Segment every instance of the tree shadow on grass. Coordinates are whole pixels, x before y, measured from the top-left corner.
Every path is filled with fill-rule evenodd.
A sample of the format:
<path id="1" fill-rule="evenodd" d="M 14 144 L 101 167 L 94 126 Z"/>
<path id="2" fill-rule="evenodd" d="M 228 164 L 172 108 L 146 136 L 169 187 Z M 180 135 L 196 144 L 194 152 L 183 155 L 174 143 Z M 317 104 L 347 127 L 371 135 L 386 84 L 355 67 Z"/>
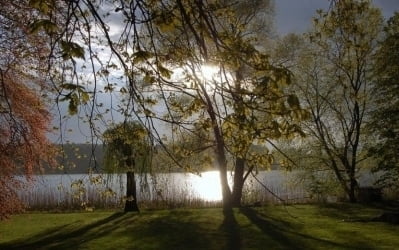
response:
<path id="1" fill-rule="evenodd" d="M 220 228 L 226 234 L 227 238 L 227 240 L 226 249 L 231 250 L 240 250 L 241 248 L 241 238 L 239 228 L 239 226 L 234 215 L 234 211 L 231 209 L 224 209 L 223 211 L 224 219 L 222 224 Z"/>
<path id="2" fill-rule="evenodd" d="M 265 248 L 269 248 L 288 249 L 314 249 L 315 246 L 321 246 L 327 248 L 329 247 L 343 249 L 355 249 L 357 248 L 346 244 L 342 244 L 328 240 L 317 238 L 311 235 L 301 233 L 301 226 L 296 224 L 291 223 L 286 221 L 268 217 L 251 208 L 244 207 L 239 210 L 255 225 L 265 234 L 269 236 L 269 237 L 274 242 L 265 242 Z"/>
<path id="3" fill-rule="evenodd" d="M 142 216 L 135 213 L 116 213 L 106 218 L 87 225 L 77 225 L 73 223 L 49 229 L 28 238 L 0 244 L 0 249 L 20 250 L 27 249 L 77 249 L 102 246 L 104 250 L 113 247 L 117 249 L 185 249 L 189 246 L 189 249 L 220 249 L 213 246 L 219 242 L 213 242 L 213 232 L 207 228 L 199 225 L 195 214 L 189 211 L 172 211 L 157 212 L 153 214 L 149 213 Z M 105 240 L 107 245 L 97 242 L 99 239 L 101 243 Z M 114 242 L 108 242 L 109 239 Z"/>
<path id="4" fill-rule="evenodd" d="M 158 213 L 153 216 L 155 217 L 148 216 L 145 222 L 135 226 L 129 225 L 124 226 L 124 231 L 119 234 L 128 234 L 130 237 L 130 241 L 128 244 L 136 249 L 174 249 L 212 249 L 213 245 L 213 238 L 209 228 L 199 226 L 197 215 L 190 211 L 180 210 L 174 210 L 164 211 L 162 214 Z"/>
<path id="5" fill-rule="evenodd" d="M 352 220 L 364 219 L 370 216 L 371 215 L 375 214 L 376 210 L 374 209 L 366 208 L 360 204 L 338 203 L 328 203 L 324 204 L 319 204 L 318 207 L 318 211 L 317 211 L 320 215 L 325 216 L 339 220 L 343 220 L 354 219 Z"/>
<path id="6" fill-rule="evenodd" d="M 385 203 L 363 204 L 355 204 L 345 203 L 327 204 L 319 205 L 318 213 L 324 216 L 332 217 L 336 219 L 348 222 L 371 222 L 378 221 L 385 222 L 380 218 L 384 213 L 389 214 L 399 214 L 399 207 L 396 207 L 395 203 Z"/>
<path id="7" fill-rule="evenodd" d="M 72 249 L 77 248 L 82 244 L 95 238 L 100 237 L 112 231 L 124 217 L 124 213 L 115 213 L 108 217 L 90 224 L 75 228 L 70 228 L 74 225 L 69 224 L 49 229 L 30 237 L 29 238 L 0 244 L 0 249 L 7 249 L 11 250 L 16 249 L 20 250 L 27 249 Z"/>

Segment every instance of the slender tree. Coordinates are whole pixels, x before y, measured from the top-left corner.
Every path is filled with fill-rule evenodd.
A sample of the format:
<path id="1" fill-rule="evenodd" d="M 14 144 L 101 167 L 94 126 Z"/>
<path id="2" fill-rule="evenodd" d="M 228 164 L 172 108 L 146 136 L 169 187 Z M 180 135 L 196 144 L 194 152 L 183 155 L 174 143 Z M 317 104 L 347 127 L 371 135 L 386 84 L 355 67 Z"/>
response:
<path id="1" fill-rule="evenodd" d="M 223 196 L 223 201 L 226 206 L 240 206 L 244 182 L 255 166 L 269 166 L 273 159 L 268 151 L 258 152 L 250 149 L 255 145 L 264 143 L 268 140 L 301 131 L 295 122 L 303 113 L 295 96 L 284 92 L 284 86 L 290 83 L 290 75 L 285 69 L 271 66 L 266 55 L 256 49 L 253 41 L 258 33 L 251 33 L 250 23 L 259 14 L 253 6 L 242 13 L 236 9 L 222 5 L 208 6 L 200 2 L 180 4 L 164 6 L 158 11 L 169 15 L 170 24 L 162 22 L 161 29 L 168 30 L 160 34 L 158 56 L 166 55 L 169 64 L 183 69 L 183 79 L 168 82 L 168 90 L 161 90 L 168 113 L 166 117 L 169 122 L 194 133 L 200 128 L 208 131 L 210 135 L 205 141 L 215 149 L 216 165 L 219 169 Z M 229 188 L 227 175 L 229 154 L 232 156 L 233 190 Z M 217 69 L 211 77 L 205 75 L 202 67 L 211 65 Z M 239 3 L 237 7 L 241 10 L 245 3 Z M 198 8 L 199 14 L 188 10 Z M 198 42 L 201 46 L 197 52 L 195 47 Z M 182 20 L 177 18 L 181 15 L 186 17 Z M 226 15 L 221 14 L 229 9 Z M 207 32 L 200 32 L 207 29 Z"/>
<path id="2" fill-rule="evenodd" d="M 137 196 L 135 174 L 136 172 L 143 173 L 145 169 L 148 171 L 150 164 L 150 160 L 149 160 L 151 152 L 146 129 L 139 123 L 135 122 L 124 122 L 111 127 L 105 131 L 103 135 L 105 152 L 104 157 L 104 167 L 106 171 L 112 173 L 124 171 L 126 172 L 126 199 L 124 211 L 126 212 L 135 211 L 139 211 L 137 200 Z"/>
<path id="3" fill-rule="evenodd" d="M 358 186 L 357 175 L 359 168 L 359 163 L 362 159 L 361 152 L 364 148 L 366 141 L 364 128 L 367 120 L 367 113 L 370 109 L 371 95 L 371 88 L 373 81 L 373 60 L 377 47 L 382 25 L 382 17 L 380 11 L 371 5 L 370 1 L 344 0 L 340 1 L 333 1 L 330 10 L 326 12 L 320 10 L 314 20 L 313 30 L 305 36 L 305 40 L 291 35 L 291 40 L 297 47 L 296 51 L 288 49 L 287 55 L 293 55 L 297 60 L 288 60 L 293 71 L 297 82 L 295 88 L 305 108 L 309 108 L 311 119 L 304 124 L 304 130 L 309 136 L 305 143 L 313 146 L 313 152 L 328 170 L 332 171 L 351 202 L 356 202 L 356 193 Z"/>

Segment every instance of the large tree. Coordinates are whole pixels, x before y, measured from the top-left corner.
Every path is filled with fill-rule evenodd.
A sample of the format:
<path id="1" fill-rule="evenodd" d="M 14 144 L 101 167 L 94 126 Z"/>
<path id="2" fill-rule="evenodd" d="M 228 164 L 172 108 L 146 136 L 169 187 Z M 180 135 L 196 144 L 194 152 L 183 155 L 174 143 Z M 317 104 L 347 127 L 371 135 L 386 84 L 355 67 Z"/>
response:
<path id="1" fill-rule="evenodd" d="M 203 139 L 203 147 L 212 146 L 215 151 L 216 165 L 220 172 L 224 205 L 240 206 L 243 184 L 254 167 L 270 165 L 272 158 L 268 151 L 258 152 L 250 149 L 256 144 L 262 144 L 271 139 L 287 134 L 298 132 L 298 127 L 291 123 L 294 117 L 302 114 L 297 100 L 294 95 L 285 94 L 283 87 L 289 83 L 289 73 L 282 68 L 277 68 L 270 65 L 265 54 L 257 51 L 252 40 L 258 38 L 256 32 L 250 29 L 252 22 L 259 13 L 261 1 L 254 1 L 249 4 L 243 2 L 233 5 L 207 6 L 200 2 L 182 5 L 177 2 L 157 10 L 168 16 L 169 23 L 160 23 L 170 30 L 158 34 L 160 46 L 158 56 L 166 55 L 168 64 L 182 69 L 182 79 L 161 82 L 168 87 L 161 90 L 168 113 L 163 119 L 195 135 L 202 130 L 208 131 L 209 136 Z M 229 154 L 232 157 L 233 190 L 229 188 L 227 175 Z M 212 65 L 215 69 L 212 76 L 206 75 L 203 68 Z M 199 9 L 199 13 L 190 11 L 191 9 Z M 187 17 L 179 20 L 180 14 Z M 197 44 L 203 46 L 197 49 Z"/>
<path id="2" fill-rule="evenodd" d="M 356 193 L 358 186 L 357 175 L 359 168 L 359 163 L 362 159 L 361 154 L 367 140 L 364 129 L 367 119 L 367 114 L 371 107 L 371 88 L 373 81 L 373 61 L 382 27 L 382 17 L 380 11 L 371 5 L 370 1 L 350 0 L 332 1 L 331 8 L 327 11 L 318 11 L 318 15 L 314 19 L 314 25 L 312 31 L 303 38 L 292 36 L 286 38 L 297 46 L 294 50 L 288 46 L 284 50 L 288 56 L 294 56 L 294 60 L 287 58 L 293 71 L 297 82 L 295 88 L 305 108 L 309 108 L 311 119 L 304 124 L 304 130 L 309 136 L 305 143 L 312 146 L 314 154 L 321 161 L 323 166 L 332 171 L 351 202 L 356 202 Z"/>
<path id="3" fill-rule="evenodd" d="M 26 6 L 24 1 L 17 2 L 5 1 L 0 11 L 0 187 L 1 191 L 0 198 L 0 219 L 4 218 L 11 213 L 19 210 L 23 207 L 17 196 L 17 190 L 23 188 L 26 182 L 22 179 L 18 178 L 17 175 L 24 175 L 26 179 L 31 180 L 32 174 L 39 171 L 44 161 L 50 161 L 53 150 L 45 134 L 49 132 L 50 115 L 42 94 L 48 93 L 49 87 L 45 80 L 46 61 L 44 60 L 48 51 L 42 36 L 29 34 L 29 24 L 34 18 L 34 10 Z"/>
<path id="4" fill-rule="evenodd" d="M 215 165 L 219 171 L 225 208 L 240 205 L 243 184 L 249 173 L 257 166 L 267 165 L 273 160 L 269 152 L 256 152 L 250 149 L 256 144 L 263 144 L 268 140 L 299 132 L 299 127 L 296 123 L 303 114 L 296 97 L 285 92 L 284 86 L 290 83 L 290 73 L 282 67 L 273 67 L 260 48 L 265 32 L 264 25 L 267 21 L 267 13 L 271 8 L 270 1 L 187 1 L 183 0 L 165 1 L 102 1 L 102 5 L 92 1 L 55 1 L 61 8 L 45 1 L 31 0 L 43 17 L 35 23 L 35 27 L 42 29 L 54 37 L 53 53 L 62 55 L 63 62 L 57 65 L 65 71 L 59 70 L 54 80 L 67 79 L 70 83 L 61 85 L 66 91 L 63 99 L 69 102 L 71 111 L 75 113 L 82 97 L 91 107 L 89 124 L 94 122 L 93 113 L 99 105 L 96 98 L 100 82 L 105 83 L 105 91 L 119 91 L 128 97 L 119 110 L 125 115 L 147 120 L 160 144 L 165 144 L 153 121 L 165 122 L 172 125 L 172 133 L 181 130 L 197 135 L 199 130 L 205 130 L 204 146 L 213 148 L 215 153 Z M 94 81 L 90 78 L 91 85 L 85 86 L 85 82 L 75 76 L 81 58 L 88 58 L 89 66 L 94 72 Z M 233 157 L 233 191 L 228 184 L 228 154 Z M 217 72 L 209 79 L 202 74 L 205 64 L 217 68 Z M 116 21 L 121 28 L 119 33 L 113 32 L 107 24 Z M 116 81 L 126 80 L 127 87 L 117 86 Z M 86 97 L 88 89 L 93 93 L 89 103 Z M 59 24 L 61 17 L 67 17 L 65 23 Z M 70 67 L 61 67 L 69 59 Z M 58 30 L 48 29 L 55 26 Z M 115 75 L 122 75 L 117 80 Z"/>
<path id="5" fill-rule="evenodd" d="M 399 185 L 399 118 L 399 26 L 399 13 L 396 12 L 392 18 L 390 18 L 384 29 L 384 37 L 376 56 L 376 64 L 374 68 L 377 76 L 376 83 L 373 89 L 373 95 L 376 102 L 376 105 L 372 113 L 373 117 L 369 127 L 370 131 L 375 135 L 375 143 L 371 143 L 370 153 L 378 159 L 378 166 L 373 170 L 384 172 L 380 180 L 380 184 L 385 187 L 393 187 Z"/>

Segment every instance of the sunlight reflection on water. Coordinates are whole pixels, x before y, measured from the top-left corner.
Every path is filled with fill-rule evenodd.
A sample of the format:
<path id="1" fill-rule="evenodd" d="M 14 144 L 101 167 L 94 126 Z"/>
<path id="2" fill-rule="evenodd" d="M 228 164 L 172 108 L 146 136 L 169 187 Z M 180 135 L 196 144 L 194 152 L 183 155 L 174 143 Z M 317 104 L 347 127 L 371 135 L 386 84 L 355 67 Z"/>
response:
<path id="1" fill-rule="evenodd" d="M 201 176 L 191 174 L 189 175 L 189 179 L 188 181 L 192 184 L 193 192 L 200 198 L 207 201 L 219 201 L 222 199 L 222 195 L 220 183 L 219 175 L 218 171 L 209 171 L 207 172 L 203 172 L 202 171 Z"/>
<path id="2" fill-rule="evenodd" d="M 36 182 L 26 190 L 22 190 L 18 193 L 22 201 L 29 206 L 39 205 L 49 207 L 66 203 L 70 203 L 74 200 L 73 195 L 78 191 L 79 201 L 88 202 L 98 201 L 100 203 L 118 203 L 125 195 L 126 178 L 124 174 L 95 174 L 90 176 L 85 174 L 65 174 L 63 175 L 44 175 L 36 176 Z M 217 202 L 222 200 L 222 195 L 218 171 L 207 171 L 198 175 L 186 173 L 158 173 L 153 176 L 147 175 L 136 175 L 138 198 L 139 201 L 174 202 L 176 203 L 193 202 L 200 200 L 207 202 Z M 259 183 L 250 175 L 243 189 L 243 198 L 248 202 L 264 201 L 271 202 L 278 201 L 261 185 L 265 185 L 270 190 L 284 199 L 290 201 L 299 201 L 308 197 L 305 187 L 303 183 L 298 183 L 299 172 L 288 172 L 276 170 L 262 171 L 257 174 L 257 178 L 262 184 Z M 363 186 L 372 184 L 372 178 L 359 179 Z M 104 191 L 111 190 L 114 194 L 114 196 L 103 197 Z M 90 180 L 93 178 L 99 178 L 99 183 L 95 184 Z M 228 173 L 229 180 L 231 188 L 231 173 Z M 144 182 L 145 178 L 148 182 Z"/>

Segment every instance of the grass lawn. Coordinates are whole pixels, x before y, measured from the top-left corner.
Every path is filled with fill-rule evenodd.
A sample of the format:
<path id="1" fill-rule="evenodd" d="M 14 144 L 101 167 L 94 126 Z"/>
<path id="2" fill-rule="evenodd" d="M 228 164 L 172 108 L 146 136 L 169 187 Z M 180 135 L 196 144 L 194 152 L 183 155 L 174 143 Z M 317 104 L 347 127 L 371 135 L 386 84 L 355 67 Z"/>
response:
<path id="1" fill-rule="evenodd" d="M 45 213 L 31 213 L 13 216 L 11 220 L 0 222 L 0 249 L 164 249 L 399 249 L 399 226 L 378 222 L 368 222 L 366 221 L 381 214 L 382 210 L 358 205 L 337 204 L 326 206 L 307 205 L 283 206 L 269 206 L 257 208 L 250 208 L 234 209 L 233 213 L 224 216 L 222 210 L 217 208 L 207 209 L 185 209 L 144 211 L 139 214 L 134 213 L 104 212 L 61 213 L 57 214 Z"/>

